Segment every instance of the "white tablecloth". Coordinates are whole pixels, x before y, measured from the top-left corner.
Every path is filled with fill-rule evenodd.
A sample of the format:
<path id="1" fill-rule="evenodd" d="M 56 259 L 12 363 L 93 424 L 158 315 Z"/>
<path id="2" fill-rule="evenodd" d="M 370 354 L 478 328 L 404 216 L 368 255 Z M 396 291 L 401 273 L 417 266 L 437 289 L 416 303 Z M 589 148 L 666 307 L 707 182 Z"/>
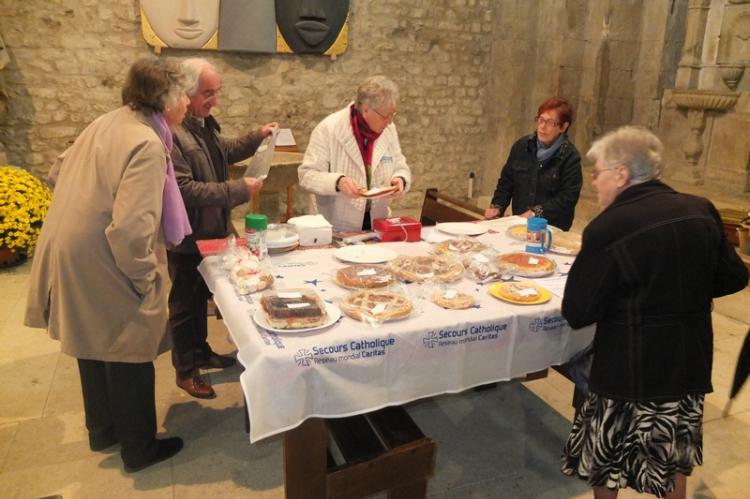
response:
<path id="1" fill-rule="evenodd" d="M 239 352 L 238 359 L 245 368 L 240 379 L 248 405 L 251 442 L 294 428 L 310 417 L 340 417 L 363 413 L 437 394 L 459 392 L 484 383 L 508 380 L 564 362 L 591 342 L 594 328 L 572 331 L 560 313 L 561 299 L 555 295 L 546 305 L 524 306 L 503 303 L 488 294 L 487 287 L 466 279 L 449 286 L 477 296 L 479 306 L 465 310 L 446 310 L 425 299 L 417 300 L 416 312 L 408 318 L 375 328 L 346 317 L 331 327 L 317 332 L 276 334 L 257 327 L 251 317 L 259 305 L 257 294 L 242 296 L 236 293 L 218 257 L 205 258 L 200 268 Z M 334 249 L 316 249 L 292 252 L 272 258 L 276 274 L 275 289 L 311 287 L 326 301 L 336 303 L 347 291 L 333 283 L 332 276 L 344 264 L 333 256 Z M 504 227 L 513 222 L 513 218 L 484 223 L 498 230 L 477 237 L 502 251 L 523 251 L 524 244 L 505 237 Z M 400 254 L 429 254 L 432 244 L 425 242 L 410 243 L 382 243 Z M 567 273 L 572 257 L 548 255 L 558 263 L 558 275 Z M 409 289 L 417 296 L 426 294 L 418 284 L 410 284 Z"/>

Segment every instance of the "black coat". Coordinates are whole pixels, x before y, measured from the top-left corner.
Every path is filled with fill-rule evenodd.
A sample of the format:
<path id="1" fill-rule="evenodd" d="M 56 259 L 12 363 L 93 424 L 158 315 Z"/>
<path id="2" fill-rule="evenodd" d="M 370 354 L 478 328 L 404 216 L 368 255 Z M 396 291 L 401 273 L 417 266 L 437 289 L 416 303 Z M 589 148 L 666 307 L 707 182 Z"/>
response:
<path id="1" fill-rule="evenodd" d="M 656 179 L 627 188 L 584 229 L 582 248 L 570 270 L 562 304 L 562 314 L 575 329 L 597 322 L 590 385 L 592 391 L 610 398 L 637 401 L 656 401 L 677 400 L 688 394 L 711 392 L 712 342 L 711 310 L 713 298 L 737 292 L 748 283 L 748 272 L 732 246 L 727 242 L 719 214 L 711 203 L 703 198 L 679 193 Z"/>
<path id="2" fill-rule="evenodd" d="M 566 231 L 571 227 L 574 217 L 575 208 L 582 186 L 582 175 L 579 153 L 573 144 L 566 139 L 556 153 L 541 165 L 536 156 L 537 148 L 536 135 L 529 135 L 521 138 L 513 145 L 505 165 L 502 170 L 491 204 L 499 208 L 501 215 L 512 202 L 512 213 L 517 216 L 536 206 L 541 206 L 541 216 L 547 219 L 548 223 Z"/>

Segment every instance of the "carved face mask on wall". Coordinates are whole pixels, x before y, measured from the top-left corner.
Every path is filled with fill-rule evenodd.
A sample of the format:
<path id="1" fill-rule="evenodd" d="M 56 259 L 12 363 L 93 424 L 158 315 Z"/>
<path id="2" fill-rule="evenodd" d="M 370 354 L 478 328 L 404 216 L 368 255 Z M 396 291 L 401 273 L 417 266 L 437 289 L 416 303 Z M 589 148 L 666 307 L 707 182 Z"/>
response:
<path id="1" fill-rule="evenodd" d="M 276 20 L 278 28 L 290 49 L 296 53 L 309 53 L 322 54 L 335 42 L 345 23 L 349 9 L 350 0 L 276 0 Z"/>
<path id="2" fill-rule="evenodd" d="M 152 32 L 165 46 L 177 48 L 216 48 L 215 40 L 208 43 L 216 33 L 218 28 L 220 0 L 141 0 L 140 4 L 144 18 L 143 24 L 150 26 Z"/>

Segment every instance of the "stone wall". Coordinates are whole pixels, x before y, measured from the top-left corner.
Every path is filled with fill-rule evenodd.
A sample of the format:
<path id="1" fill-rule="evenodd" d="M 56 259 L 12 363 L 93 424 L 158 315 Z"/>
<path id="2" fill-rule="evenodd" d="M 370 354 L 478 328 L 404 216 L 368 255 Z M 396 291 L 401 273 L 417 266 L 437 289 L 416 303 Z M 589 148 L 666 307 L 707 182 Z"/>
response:
<path id="1" fill-rule="evenodd" d="M 398 210 L 419 210 L 425 188 L 436 187 L 455 196 L 466 196 L 468 173 L 476 171 L 475 194 L 485 198 L 491 194 L 512 142 L 532 130 L 537 106 L 546 97 L 557 94 L 568 96 L 577 107 L 577 119 L 569 133 L 582 154 L 596 137 L 622 124 L 637 124 L 657 129 L 665 111 L 662 102 L 665 88 L 674 88 L 690 0 L 351 0 L 349 50 L 335 60 L 320 56 L 223 53 L 167 50 L 161 55 L 178 59 L 199 55 L 212 59 L 224 75 L 224 90 L 217 114 L 227 136 L 272 120 L 292 129 L 302 150 L 313 127 L 326 115 L 348 104 L 362 78 L 375 73 L 387 74 L 402 87 L 397 122 L 404 152 L 415 175 L 411 193 L 394 205 Z M 120 87 L 127 67 L 133 60 L 151 53 L 141 37 L 137 0 L 0 0 L 0 30 L 12 58 L 3 75 L 10 100 L 0 128 L 0 141 L 5 145 L 9 161 L 43 175 L 53 160 L 89 121 L 118 105 Z M 589 219 L 596 211 L 587 176 L 579 212 Z M 735 175 L 746 162 L 744 155 L 729 173 Z"/>
<path id="2" fill-rule="evenodd" d="M 659 124 L 660 101 L 664 88 L 673 84 L 684 29 L 687 1 L 615 0 L 569 0 L 564 2 L 553 0 L 507 0 L 498 4 L 492 51 L 492 73 L 488 95 L 489 132 L 488 137 L 489 150 L 481 180 L 481 195 L 490 196 L 512 143 L 522 135 L 534 132 L 533 118 L 540 103 L 549 96 L 561 95 L 570 99 L 576 107 L 576 119 L 569 133 L 582 155 L 597 136 L 625 124 L 635 124 L 655 128 Z M 587 220 L 597 212 L 587 175 L 578 211 Z M 590 166 L 584 163 L 584 171 L 588 173 Z"/>
<path id="3" fill-rule="evenodd" d="M 166 50 L 161 55 L 178 59 L 199 55 L 212 59 L 223 75 L 222 100 L 216 113 L 227 136 L 272 120 L 292 129 L 303 150 L 313 127 L 328 114 L 349 104 L 360 81 L 372 74 L 386 74 L 402 87 L 397 120 L 403 150 L 414 173 L 413 191 L 397 205 L 408 209 L 421 205 L 424 188 L 436 186 L 458 194 L 457 186 L 465 187 L 466 169 L 482 164 L 487 119 L 483 112 L 488 78 L 493 14 L 490 0 L 377 0 L 353 0 L 351 4 L 349 50 L 335 60 L 322 56 L 279 55 Z M 5 144 L 9 161 L 43 175 L 55 158 L 92 119 L 119 105 L 119 90 L 130 62 L 150 53 L 141 35 L 137 0 L 0 0 L 0 29 L 12 58 L 4 73 L 11 98 L 0 131 L 0 141 Z"/>

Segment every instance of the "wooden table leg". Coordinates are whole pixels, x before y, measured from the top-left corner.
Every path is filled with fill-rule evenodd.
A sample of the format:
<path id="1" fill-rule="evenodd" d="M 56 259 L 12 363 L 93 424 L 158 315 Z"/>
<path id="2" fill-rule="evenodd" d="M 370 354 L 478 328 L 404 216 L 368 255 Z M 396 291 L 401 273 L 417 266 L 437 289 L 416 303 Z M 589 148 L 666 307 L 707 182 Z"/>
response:
<path id="1" fill-rule="evenodd" d="M 285 498 L 290 499 L 302 499 L 325 498 L 327 494 L 327 454 L 328 432 L 324 419 L 318 418 L 312 418 L 303 422 L 300 426 L 285 433 L 284 440 Z"/>
<path id="2" fill-rule="evenodd" d="M 286 218 L 285 222 L 289 220 L 290 218 L 294 217 L 294 188 L 295 184 L 287 186 L 287 194 L 286 198 L 287 204 Z"/>
<path id="3" fill-rule="evenodd" d="M 261 213 L 260 208 L 260 192 L 258 192 L 253 195 L 251 203 L 251 207 L 252 213 Z"/>

